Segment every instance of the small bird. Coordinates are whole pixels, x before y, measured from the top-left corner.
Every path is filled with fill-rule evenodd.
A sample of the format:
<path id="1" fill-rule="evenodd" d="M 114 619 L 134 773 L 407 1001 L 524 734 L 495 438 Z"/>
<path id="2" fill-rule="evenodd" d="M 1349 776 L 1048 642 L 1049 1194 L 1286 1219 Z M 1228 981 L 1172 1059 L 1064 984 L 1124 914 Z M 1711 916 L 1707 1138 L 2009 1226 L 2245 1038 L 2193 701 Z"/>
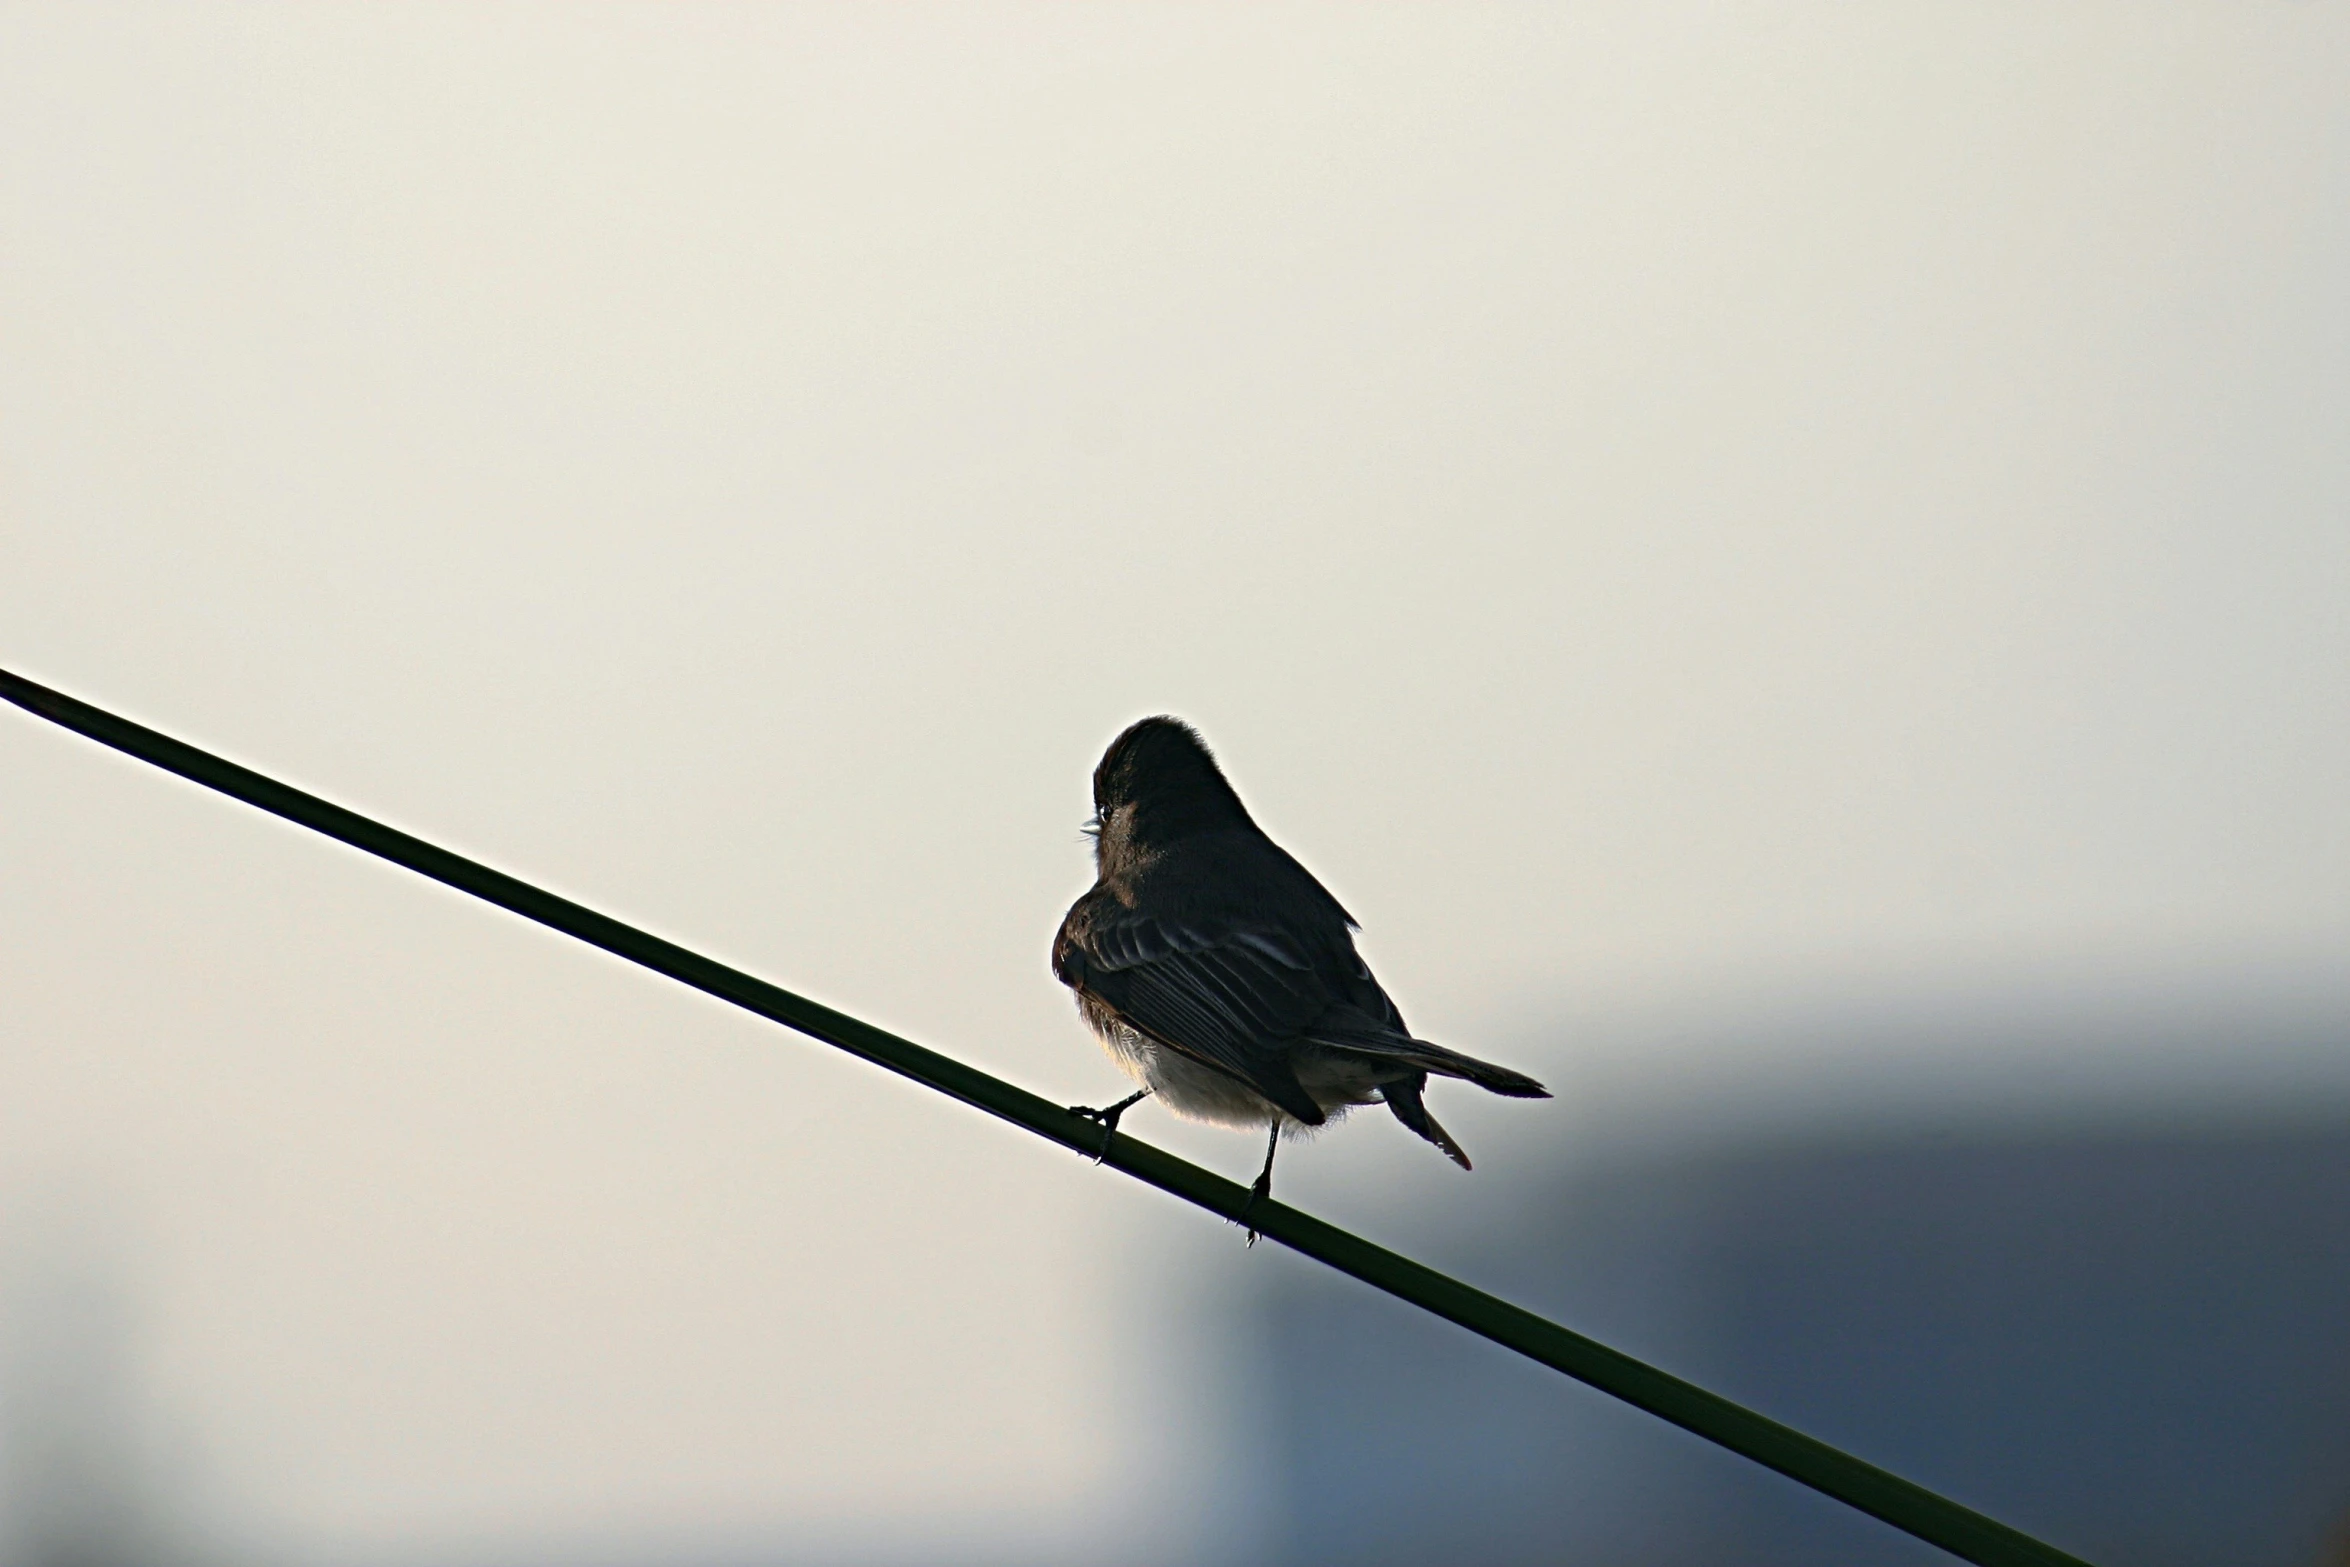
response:
<path id="1" fill-rule="evenodd" d="M 1423 1091 L 1430 1074 L 1467 1080 L 1500 1095 L 1549 1098 L 1533 1079 L 1414 1037 L 1354 947 L 1355 920 L 1309 872 L 1257 827 L 1197 732 L 1174 717 L 1140 719 L 1112 741 L 1093 775 L 1096 884 L 1070 908 L 1052 947 L 1052 970 L 1075 994 L 1083 1018 L 1140 1091 L 1108 1107 L 1072 1109 L 1114 1131 L 1125 1110 L 1154 1093 L 1180 1116 L 1216 1124 L 1268 1128 L 1266 1160 L 1250 1201 L 1269 1198 L 1274 1155 L 1281 1136 L 1324 1125 L 1353 1107 L 1384 1102 L 1402 1124 L 1468 1170 L 1469 1157 L 1423 1106 Z"/>

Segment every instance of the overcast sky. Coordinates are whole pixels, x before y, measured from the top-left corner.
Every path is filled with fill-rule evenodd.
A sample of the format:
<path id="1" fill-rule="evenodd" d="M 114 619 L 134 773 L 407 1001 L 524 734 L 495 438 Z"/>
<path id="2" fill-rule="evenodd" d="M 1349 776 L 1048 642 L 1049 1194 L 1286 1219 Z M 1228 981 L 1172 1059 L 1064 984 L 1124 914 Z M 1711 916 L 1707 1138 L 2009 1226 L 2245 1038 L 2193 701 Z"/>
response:
<path id="1" fill-rule="evenodd" d="M 1147 711 L 1198 722 L 1260 818 L 1364 920 L 1366 951 L 1419 1031 L 1572 1085 L 1587 1045 L 1528 1018 L 1910 974 L 2271 968 L 2323 988 L 2350 951 L 2350 9 L 2313 4 L 1252 7 L 57 7 L 0 9 L 0 662 L 1074 1102 L 1120 1090 L 1045 967 L 1048 935 L 1091 872 L 1078 830 L 1101 745 Z M 1187 1552 L 1184 1456 L 1219 1419 L 1197 1323 L 1152 1315 L 1238 1242 L 1144 1191 L 849 1060 L 22 717 L 0 718 L 0 1239 L 87 1230 L 135 1302 L 142 1382 L 221 1516 L 310 1550 L 475 1552 L 536 1540 L 989 1540 L 1010 1558 Z M 1300 1198 L 1376 1231 L 1379 1193 L 1432 1191 L 1471 1221 L 1513 1161 L 1462 1177 L 1381 1117 L 1293 1157 Z M 1530 1148 L 1594 1113 L 1437 1090 L 1467 1145 Z M 1128 1128 L 1245 1176 L 1250 1145 L 1140 1112 Z"/>

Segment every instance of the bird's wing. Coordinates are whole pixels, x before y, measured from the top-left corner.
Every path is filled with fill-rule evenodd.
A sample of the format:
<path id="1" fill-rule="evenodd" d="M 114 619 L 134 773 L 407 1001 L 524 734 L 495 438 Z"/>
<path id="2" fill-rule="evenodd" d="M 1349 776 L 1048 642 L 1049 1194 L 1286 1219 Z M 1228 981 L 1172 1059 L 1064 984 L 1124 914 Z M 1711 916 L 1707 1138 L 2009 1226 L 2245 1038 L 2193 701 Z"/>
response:
<path id="1" fill-rule="evenodd" d="M 1320 1125 L 1326 1115 L 1299 1084 L 1287 1050 L 1329 1006 L 1332 998 L 1309 958 L 1278 931 L 1172 921 L 1120 912 L 1063 935 L 1081 963 L 1063 965 L 1065 979 L 1104 1001 L 1136 1030 L 1203 1064 L 1232 1076 L 1302 1122 Z"/>

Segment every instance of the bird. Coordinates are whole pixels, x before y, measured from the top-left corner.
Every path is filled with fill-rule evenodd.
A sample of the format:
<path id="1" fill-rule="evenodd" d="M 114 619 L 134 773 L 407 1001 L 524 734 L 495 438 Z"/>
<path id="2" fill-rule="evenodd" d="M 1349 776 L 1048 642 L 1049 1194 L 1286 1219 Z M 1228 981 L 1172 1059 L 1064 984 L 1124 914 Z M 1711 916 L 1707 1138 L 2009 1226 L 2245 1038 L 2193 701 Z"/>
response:
<path id="1" fill-rule="evenodd" d="M 1430 1075 L 1459 1079 L 1511 1098 L 1551 1097 L 1533 1078 L 1414 1036 L 1355 947 L 1356 920 L 1310 872 L 1258 827 L 1196 729 L 1163 714 L 1135 721 L 1112 741 L 1092 775 L 1095 884 L 1070 907 L 1052 944 L 1052 973 L 1072 991 L 1083 1020 L 1140 1091 L 1108 1106 L 1070 1108 L 1111 1132 L 1128 1109 L 1153 1095 L 1178 1116 L 1233 1128 L 1266 1128 L 1266 1157 L 1247 1206 L 1269 1199 L 1274 1158 L 1282 1138 L 1326 1125 L 1356 1107 L 1384 1103 L 1401 1124 L 1468 1171 L 1467 1153 L 1427 1110 L 1423 1096 Z"/>

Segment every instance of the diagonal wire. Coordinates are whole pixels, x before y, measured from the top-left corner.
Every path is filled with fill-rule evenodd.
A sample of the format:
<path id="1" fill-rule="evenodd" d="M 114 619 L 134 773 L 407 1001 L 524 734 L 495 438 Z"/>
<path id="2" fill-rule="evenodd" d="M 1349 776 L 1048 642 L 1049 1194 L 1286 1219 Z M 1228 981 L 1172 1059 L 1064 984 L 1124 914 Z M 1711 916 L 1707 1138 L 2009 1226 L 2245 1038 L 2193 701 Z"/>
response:
<path id="1" fill-rule="evenodd" d="M 1981 1567 L 2087 1567 L 2086 1563 L 1900 1477 L 1597 1342 L 1278 1202 L 1249 1203 L 1249 1190 L 1124 1134 L 1115 1133 L 989 1074 L 477 863 L 1 669 L 0 697 L 70 730 L 579 939 L 860 1057 L 1086 1155 L 1224 1218 L 1245 1222 L 1263 1235 L 1776 1471 Z"/>

